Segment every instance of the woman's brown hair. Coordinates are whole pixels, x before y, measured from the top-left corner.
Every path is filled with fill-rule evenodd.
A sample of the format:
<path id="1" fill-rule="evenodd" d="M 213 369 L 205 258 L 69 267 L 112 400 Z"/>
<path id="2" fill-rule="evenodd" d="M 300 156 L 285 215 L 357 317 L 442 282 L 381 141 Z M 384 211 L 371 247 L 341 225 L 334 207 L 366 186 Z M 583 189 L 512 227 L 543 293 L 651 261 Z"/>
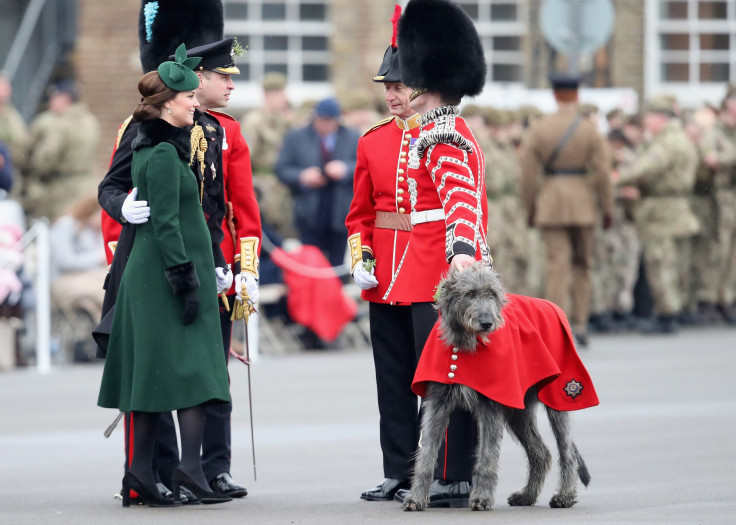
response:
<path id="1" fill-rule="evenodd" d="M 152 71 L 145 74 L 140 80 L 138 86 L 138 90 L 142 96 L 141 101 L 133 114 L 133 118 L 138 121 L 151 120 L 159 117 L 164 104 L 176 97 L 177 92 L 166 86 L 159 76 L 157 71 Z"/>

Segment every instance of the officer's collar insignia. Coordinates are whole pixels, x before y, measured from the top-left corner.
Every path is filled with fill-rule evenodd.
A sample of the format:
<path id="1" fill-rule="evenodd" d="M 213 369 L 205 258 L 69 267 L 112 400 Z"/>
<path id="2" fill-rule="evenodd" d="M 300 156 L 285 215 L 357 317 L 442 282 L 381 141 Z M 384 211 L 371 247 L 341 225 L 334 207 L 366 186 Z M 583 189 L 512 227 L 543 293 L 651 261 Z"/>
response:
<path id="1" fill-rule="evenodd" d="M 573 379 L 565 385 L 564 390 L 569 397 L 575 398 L 582 393 L 583 388 L 582 384 Z"/>
<path id="2" fill-rule="evenodd" d="M 216 130 L 212 125 L 208 124 L 205 127 L 206 130 L 212 133 L 216 132 Z"/>

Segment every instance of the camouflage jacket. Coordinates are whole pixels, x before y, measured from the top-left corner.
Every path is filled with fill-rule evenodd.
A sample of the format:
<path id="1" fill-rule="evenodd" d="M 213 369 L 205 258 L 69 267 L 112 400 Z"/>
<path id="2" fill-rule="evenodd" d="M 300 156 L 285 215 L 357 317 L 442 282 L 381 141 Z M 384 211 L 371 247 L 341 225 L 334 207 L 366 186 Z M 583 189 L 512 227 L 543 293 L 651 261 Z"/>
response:
<path id="1" fill-rule="evenodd" d="M 640 189 L 641 197 L 634 210 L 634 219 L 642 236 L 672 236 L 677 237 L 693 235 L 699 230 L 698 220 L 693 213 L 689 201 L 694 189 L 698 157 L 696 148 L 684 131 L 680 122 L 673 119 L 637 156 L 633 163 L 620 169 L 620 185 L 635 185 Z"/>
<path id="2" fill-rule="evenodd" d="M 704 134 L 699 143 L 699 150 L 703 157 L 714 154 L 719 167 L 712 171 L 712 182 L 715 188 L 723 188 L 736 186 L 736 128 L 726 126 L 723 122 L 718 121 L 708 130 Z"/>

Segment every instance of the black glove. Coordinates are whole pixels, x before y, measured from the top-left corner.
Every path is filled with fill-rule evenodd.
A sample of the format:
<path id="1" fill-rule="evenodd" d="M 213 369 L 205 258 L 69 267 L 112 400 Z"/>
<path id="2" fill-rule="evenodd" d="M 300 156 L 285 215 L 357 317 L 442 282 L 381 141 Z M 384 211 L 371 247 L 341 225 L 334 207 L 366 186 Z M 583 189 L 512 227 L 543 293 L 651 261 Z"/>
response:
<path id="1" fill-rule="evenodd" d="M 182 321 L 184 325 L 188 325 L 194 322 L 199 310 L 199 300 L 195 290 L 191 290 L 183 295 L 184 303 L 184 307 L 182 315 Z"/>
<path id="2" fill-rule="evenodd" d="M 199 300 L 196 291 L 200 284 L 193 262 L 188 262 L 179 265 L 170 267 L 166 269 L 166 276 L 174 294 L 183 298 L 184 303 L 184 307 L 182 315 L 182 322 L 186 325 L 191 324 L 197 316 L 199 307 Z"/>

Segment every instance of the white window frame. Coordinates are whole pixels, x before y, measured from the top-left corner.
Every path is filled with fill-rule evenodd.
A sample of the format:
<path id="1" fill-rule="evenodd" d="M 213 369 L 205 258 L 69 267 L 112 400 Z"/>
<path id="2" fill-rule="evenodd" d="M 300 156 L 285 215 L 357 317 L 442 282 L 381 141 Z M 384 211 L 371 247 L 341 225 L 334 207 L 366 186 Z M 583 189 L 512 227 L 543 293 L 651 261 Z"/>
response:
<path id="1" fill-rule="evenodd" d="M 507 36 L 518 37 L 522 45 L 518 51 L 503 51 L 493 50 L 492 43 L 489 48 L 484 45 L 484 53 L 488 71 L 488 77 L 492 77 L 492 70 L 494 65 L 517 65 L 520 69 L 521 75 L 519 81 L 515 82 L 487 80 L 485 86 L 494 86 L 508 88 L 518 88 L 524 86 L 523 77 L 524 64 L 525 60 L 524 45 L 528 32 L 528 0 L 466 0 L 457 0 L 458 4 L 469 3 L 478 3 L 478 21 L 474 21 L 477 30 L 482 43 L 487 40 L 492 42 L 494 37 L 502 37 Z M 515 3 L 518 9 L 518 16 L 516 21 L 510 22 L 493 22 L 490 17 L 491 8 L 493 4 L 508 4 Z"/>
<path id="2" fill-rule="evenodd" d="M 306 100 L 320 99 L 333 93 L 333 88 L 329 79 L 325 82 L 302 82 L 302 66 L 307 62 L 325 64 L 329 70 L 331 66 L 331 55 L 329 48 L 324 51 L 303 51 L 298 43 L 303 36 L 323 36 L 329 40 L 334 28 L 329 18 L 329 11 L 332 7 L 330 0 L 280 0 L 276 3 L 286 3 L 286 20 L 262 20 L 262 4 L 275 3 L 268 0 L 225 0 L 226 4 L 244 3 L 248 5 L 248 20 L 225 19 L 224 31 L 226 35 L 249 35 L 249 44 L 245 60 L 250 64 L 250 81 L 239 81 L 236 74 L 233 78 L 236 88 L 231 95 L 231 106 L 241 108 L 258 106 L 262 99 L 261 81 L 267 57 L 270 63 L 275 59 L 286 65 L 288 82 L 286 90 L 290 101 L 297 105 Z M 323 21 L 299 21 L 299 5 L 310 3 L 325 3 L 328 12 L 327 18 Z M 288 38 L 287 51 L 266 51 L 263 44 L 265 36 L 283 35 Z"/>
<path id="3" fill-rule="evenodd" d="M 701 83 L 699 79 L 701 59 L 710 57 L 717 58 L 726 58 L 729 65 L 729 81 L 736 81 L 736 0 L 727 0 L 727 20 L 701 20 L 697 19 L 698 0 L 683 0 L 688 2 L 688 18 L 680 20 L 664 20 L 659 18 L 659 8 L 661 0 L 647 0 L 645 16 L 645 99 L 663 93 L 670 93 L 676 96 L 681 104 L 686 107 L 696 107 L 706 103 L 719 104 L 726 90 L 726 83 L 718 82 L 709 82 Z M 666 82 L 661 79 L 661 68 L 666 58 L 675 58 L 681 56 L 689 65 L 689 80 L 685 82 Z M 689 51 L 667 51 L 661 49 L 661 34 L 677 32 L 690 35 Z M 729 50 L 725 51 L 700 50 L 699 34 L 729 34 Z"/>

